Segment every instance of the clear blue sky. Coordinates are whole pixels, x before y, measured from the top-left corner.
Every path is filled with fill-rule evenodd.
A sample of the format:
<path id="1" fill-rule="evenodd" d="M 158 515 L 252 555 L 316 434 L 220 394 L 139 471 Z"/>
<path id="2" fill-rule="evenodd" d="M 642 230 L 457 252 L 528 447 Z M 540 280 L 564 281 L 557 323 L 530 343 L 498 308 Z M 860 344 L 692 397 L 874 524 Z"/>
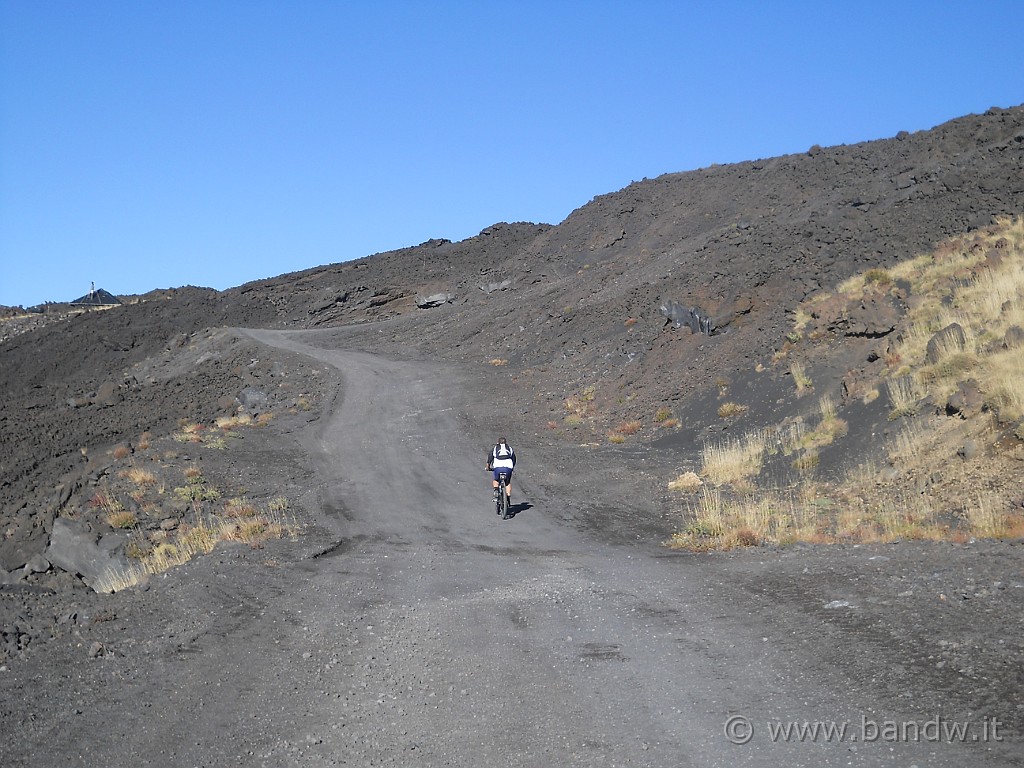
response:
<path id="1" fill-rule="evenodd" d="M 121 294 L 188 284 L 227 288 L 247 281 L 423 242 L 434 237 L 461 240 L 498 221 L 559 222 L 578 206 L 644 177 L 870 139 L 925 129 L 962 115 L 1024 103 L 1024 61 L 1018 1 L 714 2 L 350 2 L 187 0 L 0 0 L 0 305 L 74 299 L 96 285 Z"/>

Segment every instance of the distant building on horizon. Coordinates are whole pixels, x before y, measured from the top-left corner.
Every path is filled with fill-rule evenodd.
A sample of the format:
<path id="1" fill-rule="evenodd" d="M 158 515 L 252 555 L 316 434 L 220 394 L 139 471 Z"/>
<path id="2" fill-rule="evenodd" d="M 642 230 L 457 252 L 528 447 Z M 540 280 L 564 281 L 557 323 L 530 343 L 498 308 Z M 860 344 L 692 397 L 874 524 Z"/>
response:
<path id="1" fill-rule="evenodd" d="M 93 308 L 119 306 L 123 304 L 117 297 L 102 288 L 97 290 L 93 281 L 89 294 L 69 303 L 73 307 L 78 307 Z"/>

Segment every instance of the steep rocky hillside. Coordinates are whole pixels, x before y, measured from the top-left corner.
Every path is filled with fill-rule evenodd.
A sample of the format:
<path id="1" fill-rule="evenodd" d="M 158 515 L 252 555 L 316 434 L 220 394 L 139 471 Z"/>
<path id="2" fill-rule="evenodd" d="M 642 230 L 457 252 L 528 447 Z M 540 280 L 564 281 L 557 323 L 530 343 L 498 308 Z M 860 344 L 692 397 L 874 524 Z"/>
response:
<path id="1" fill-rule="evenodd" d="M 462 242 L 431 240 L 414 247 L 250 283 L 224 292 L 186 288 L 117 309 L 62 321 L 14 336 L 0 345 L 0 461 L 0 526 L 9 531 L 7 550 L 26 550 L 18 542 L 43 540 L 67 499 L 60 481 L 80 465 L 82 451 L 132 438 L 142 429 L 170 432 L 179 419 L 208 420 L 236 409 L 238 393 L 251 383 L 250 349 L 210 342 L 206 329 L 228 326 L 296 328 L 348 327 L 343 343 L 388 354 L 450 361 L 485 371 L 494 380 L 493 422 L 533 433 L 551 442 L 596 444 L 620 453 L 645 444 L 671 449 L 670 465 L 692 464 L 702 437 L 781 421 L 806 407 L 792 395 L 792 371 L 785 357 L 800 303 L 860 272 L 887 267 L 1024 210 L 1024 107 L 957 119 L 931 130 L 848 146 L 811 148 L 805 153 L 661 176 L 596 198 L 559 224 L 499 223 Z M 884 353 L 895 327 L 868 301 L 838 333 L 849 351 L 812 371 L 816 393 L 841 399 L 845 367 Z M 722 401 L 743 392 L 750 405 L 741 420 L 723 420 L 717 413 Z M 819 347 L 805 343 L 797 353 L 813 369 Z M 884 422 L 882 411 L 863 414 L 865 425 Z M 628 439 L 609 446 L 610 432 Z"/>

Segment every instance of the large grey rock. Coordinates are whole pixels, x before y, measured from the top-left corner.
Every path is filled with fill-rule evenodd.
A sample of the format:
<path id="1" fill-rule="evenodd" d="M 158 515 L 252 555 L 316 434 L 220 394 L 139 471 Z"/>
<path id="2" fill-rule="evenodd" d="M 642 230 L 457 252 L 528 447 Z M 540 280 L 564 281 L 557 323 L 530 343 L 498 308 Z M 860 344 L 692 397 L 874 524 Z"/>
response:
<path id="1" fill-rule="evenodd" d="M 497 291 L 503 290 L 507 288 L 511 285 L 511 279 L 506 279 L 500 282 L 493 282 L 479 285 L 479 288 L 487 294 Z"/>
<path id="2" fill-rule="evenodd" d="M 51 564 L 42 554 L 37 554 L 28 560 L 25 566 L 26 570 L 32 573 L 44 573 L 50 570 Z"/>
<path id="3" fill-rule="evenodd" d="M 438 293 L 425 297 L 416 297 L 416 303 L 418 308 L 425 309 L 436 307 L 450 302 L 454 300 L 454 295 L 446 293 Z"/>
<path id="4" fill-rule="evenodd" d="M 1024 346 L 1024 329 L 1017 325 L 1013 325 L 1008 328 L 1005 333 L 1003 339 L 1003 346 L 1007 349 L 1015 349 Z"/>
<path id="5" fill-rule="evenodd" d="M 957 323 L 952 323 L 934 334 L 927 344 L 926 351 L 926 363 L 930 365 L 937 364 L 948 352 L 964 350 L 966 344 L 966 335 L 964 329 Z"/>
<path id="6" fill-rule="evenodd" d="M 45 553 L 45 558 L 52 564 L 74 574 L 80 575 L 84 582 L 98 592 L 106 591 L 104 583 L 111 572 L 125 572 L 129 566 L 127 559 L 119 552 L 120 546 L 123 542 L 119 536 L 101 537 L 83 524 L 64 518 L 57 518 L 54 522 L 50 543 Z"/>
<path id="7" fill-rule="evenodd" d="M 693 334 L 712 335 L 717 328 L 709 312 L 698 306 L 690 307 L 685 307 L 674 300 L 670 300 L 660 305 L 659 310 L 677 329 L 685 326 L 689 328 Z"/>
<path id="8" fill-rule="evenodd" d="M 117 404 L 120 400 L 119 388 L 115 383 L 108 381 L 100 385 L 96 392 L 94 399 L 94 403 L 101 407 L 108 407 Z"/>
<path id="9" fill-rule="evenodd" d="M 267 403 L 268 398 L 267 394 L 255 388 L 247 387 L 240 392 L 238 396 L 239 401 L 243 407 L 249 410 L 257 409 L 263 406 Z"/>
<path id="10" fill-rule="evenodd" d="M 0 537 L 0 567 L 11 573 L 24 566 L 32 557 L 45 549 L 48 536 L 48 529 L 53 517 L 51 512 L 42 510 L 28 515 L 23 509 L 2 533 L 6 535 Z"/>

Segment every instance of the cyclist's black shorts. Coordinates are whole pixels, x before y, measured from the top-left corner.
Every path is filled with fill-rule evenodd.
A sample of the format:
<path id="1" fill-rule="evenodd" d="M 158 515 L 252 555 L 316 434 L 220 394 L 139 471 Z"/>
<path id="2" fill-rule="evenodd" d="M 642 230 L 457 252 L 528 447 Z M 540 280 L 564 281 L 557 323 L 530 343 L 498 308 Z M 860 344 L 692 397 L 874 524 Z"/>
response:
<path id="1" fill-rule="evenodd" d="M 493 477 L 494 481 L 498 481 L 501 474 L 505 474 L 506 478 L 506 483 L 510 482 L 513 472 L 512 468 L 506 467 L 493 467 Z"/>

